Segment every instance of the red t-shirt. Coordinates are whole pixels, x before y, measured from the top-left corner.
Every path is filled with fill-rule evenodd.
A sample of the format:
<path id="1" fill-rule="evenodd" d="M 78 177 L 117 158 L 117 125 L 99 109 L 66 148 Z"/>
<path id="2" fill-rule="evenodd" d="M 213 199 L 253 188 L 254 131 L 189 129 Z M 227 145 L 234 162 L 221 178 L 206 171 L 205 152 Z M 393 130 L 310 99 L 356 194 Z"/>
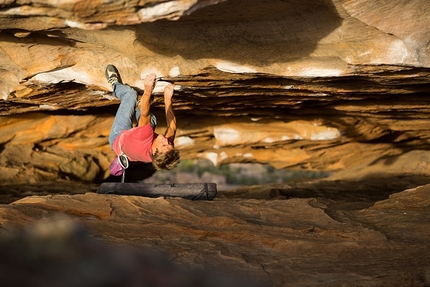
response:
<path id="1" fill-rule="evenodd" d="M 152 159 L 150 155 L 153 141 L 155 136 L 155 134 L 150 124 L 149 123 L 144 126 L 140 126 L 127 130 L 122 131 L 116 138 L 113 144 L 113 149 L 118 156 L 121 152 L 121 151 L 127 155 L 130 161 L 152 162 Z M 121 143 L 121 148 L 119 146 Z"/>

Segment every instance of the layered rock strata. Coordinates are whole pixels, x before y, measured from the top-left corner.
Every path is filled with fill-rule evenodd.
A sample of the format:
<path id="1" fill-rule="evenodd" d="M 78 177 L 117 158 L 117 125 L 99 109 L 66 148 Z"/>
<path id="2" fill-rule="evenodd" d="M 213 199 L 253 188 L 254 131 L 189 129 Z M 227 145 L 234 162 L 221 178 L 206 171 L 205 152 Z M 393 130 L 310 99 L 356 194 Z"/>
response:
<path id="1" fill-rule="evenodd" d="M 337 204 L 342 202 L 339 197 L 328 200 L 320 197 L 300 198 L 272 197 L 267 192 L 265 198 L 253 199 L 254 193 L 249 192 L 240 199 L 235 199 L 226 194 L 212 201 L 190 201 L 182 199 L 153 199 L 133 196 L 99 195 L 92 193 L 77 195 L 33 196 L 0 207 L 1 235 L 11 237 L 16 230 L 31 226 L 25 237 L 15 237 L 15 241 L 0 241 L 0 249 L 3 255 L 0 259 L 0 278 L 2 282 L 16 282 L 19 277 L 27 284 L 31 274 L 36 274 L 43 287 L 59 281 L 58 274 L 65 278 L 64 286 L 98 286 L 97 282 L 116 282 L 121 279 L 124 286 L 134 286 L 133 282 L 160 284 L 155 286 L 178 286 L 185 278 L 197 280 L 200 286 L 221 286 L 228 278 L 249 279 L 257 286 L 426 286 L 430 283 L 429 209 L 430 205 L 428 196 L 430 185 L 399 192 L 365 209 Z M 85 228 L 93 237 L 92 241 L 84 240 L 81 233 L 74 234 L 69 222 Z M 182 273 L 157 257 L 158 252 L 165 255 L 170 261 L 180 266 L 179 270 L 198 271 L 195 273 Z M 283 186 L 283 193 L 295 190 L 293 186 Z M 152 257 L 139 257 L 142 251 L 153 253 Z M 315 182 L 307 187 L 311 190 L 323 184 Z M 69 220 L 55 223 L 49 222 L 64 217 Z M 41 220 L 49 224 L 32 227 Z M 153 276 L 148 276 L 147 270 L 152 270 Z"/>
<path id="2" fill-rule="evenodd" d="M 155 91 L 158 96 L 168 80 L 179 86 L 174 99 L 181 131 L 176 142 L 185 158 L 208 158 L 215 164 L 234 162 L 253 162 L 268 163 L 278 168 L 294 168 L 336 171 L 355 166 L 363 160 L 399 155 L 414 149 L 426 149 L 428 113 L 426 97 L 429 91 L 429 20 L 427 16 L 430 4 L 425 0 L 384 2 L 376 1 L 258 1 L 249 6 L 246 1 L 153 1 L 101 2 L 90 1 L 3 1 L 0 5 L 0 60 L 3 69 L 0 77 L 2 100 L 0 104 L 1 121 L 2 171 L 5 180 L 26 181 L 48 179 L 53 173 L 60 177 L 94 181 L 106 176 L 107 164 L 112 158 L 106 139 L 118 101 L 113 98 L 104 75 L 105 66 L 110 63 L 117 65 L 125 82 L 141 91 L 143 76 L 152 71 L 162 78 Z M 159 114 L 163 111 L 159 96 L 153 108 Z"/>

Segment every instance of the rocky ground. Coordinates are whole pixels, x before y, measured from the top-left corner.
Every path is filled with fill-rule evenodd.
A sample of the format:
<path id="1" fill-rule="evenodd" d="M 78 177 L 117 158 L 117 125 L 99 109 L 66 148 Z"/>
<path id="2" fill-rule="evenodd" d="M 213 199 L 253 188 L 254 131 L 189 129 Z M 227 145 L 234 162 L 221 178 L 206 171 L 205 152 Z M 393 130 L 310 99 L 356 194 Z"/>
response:
<path id="1" fill-rule="evenodd" d="M 245 187 L 231 191 L 220 191 L 214 201 L 192 201 L 175 198 L 149 198 L 133 196 L 100 195 L 82 186 L 76 188 L 76 192 L 87 192 L 82 194 L 73 194 L 30 196 L 7 205 L 0 205 L 0 216 L 2 240 L 0 248 L 7 249 L 8 256 L 2 256 L 0 278 L 4 283 L 11 279 L 11 273 L 19 276 L 41 271 L 40 281 L 46 284 L 31 286 L 54 286 L 47 283 L 55 281 L 56 276 L 49 271 L 51 264 L 57 263 L 65 277 L 91 273 L 96 279 L 92 281 L 85 277 L 74 286 L 95 286 L 103 276 L 103 269 L 118 268 L 114 259 L 110 264 L 102 263 L 103 254 L 123 252 L 124 270 L 138 277 L 120 286 L 131 286 L 133 280 L 148 280 L 139 268 L 153 268 L 154 286 L 192 286 L 177 283 L 182 281 L 159 283 L 166 277 L 173 279 L 179 274 L 189 279 L 203 278 L 200 286 L 220 286 L 227 281 L 234 286 L 252 286 L 245 279 L 249 279 L 257 286 L 430 286 L 430 215 L 429 184 L 407 189 L 405 187 L 426 181 L 424 178 L 404 178 L 390 180 L 376 179 L 364 181 L 311 180 L 272 185 Z M 68 223 L 53 223 L 55 228 L 39 228 L 39 233 L 29 232 L 34 224 L 66 217 Z M 73 240 L 76 226 L 85 230 L 91 238 L 77 244 Z M 23 247 L 11 250 L 7 248 L 10 236 L 27 239 L 16 242 Z M 164 273 L 173 262 L 178 273 Z M 86 258 L 92 258 L 93 269 L 88 269 Z M 212 277 L 214 271 L 224 275 Z M 29 272 L 25 264 L 32 265 Z M 148 256 L 148 251 L 157 253 Z M 160 263 L 153 267 L 154 260 Z M 106 273 L 107 278 L 114 276 Z"/>

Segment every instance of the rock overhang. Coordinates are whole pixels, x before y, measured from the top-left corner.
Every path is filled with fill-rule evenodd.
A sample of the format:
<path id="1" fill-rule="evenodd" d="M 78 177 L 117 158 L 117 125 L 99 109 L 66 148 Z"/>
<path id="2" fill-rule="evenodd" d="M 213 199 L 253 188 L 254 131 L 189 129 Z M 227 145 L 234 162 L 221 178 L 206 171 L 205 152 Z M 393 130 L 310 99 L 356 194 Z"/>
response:
<path id="1" fill-rule="evenodd" d="M 142 3 L 126 2 L 124 7 L 111 3 L 107 5 L 89 1 L 69 1 L 58 4 L 48 3 L 3 4 L 0 47 L 3 65 L 0 77 L 3 100 L 0 104 L 3 125 L 2 158 L 5 167 L 14 170 L 9 178 L 30 172 L 22 167 L 23 162 L 32 161 L 11 159 L 14 149 L 25 149 L 30 158 L 43 158 L 43 152 L 72 155 L 71 146 L 80 146 L 72 160 L 61 160 L 62 169 L 79 178 L 70 167 L 80 157 L 86 158 L 84 165 L 93 171 L 89 180 L 102 177 L 111 157 L 106 138 L 118 101 L 113 98 L 104 76 L 104 67 L 111 62 L 118 67 L 125 81 L 141 92 L 143 76 L 154 71 L 163 79 L 156 86 L 155 113 L 162 114 L 161 91 L 167 80 L 178 85 L 174 101 L 179 121 L 178 145 L 184 158 L 207 157 L 217 164 L 236 162 L 255 162 L 268 163 L 280 168 L 294 168 L 336 171 L 356 166 L 365 159 L 399 155 L 415 149 L 427 151 L 428 96 L 430 77 L 428 20 L 425 16 L 430 4 L 425 1 L 382 3 L 375 1 L 254 1 L 252 6 L 242 1 L 152 1 Z M 22 114 L 51 123 L 53 115 L 57 122 L 88 120 L 93 121 L 77 124 L 78 130 L 68 125 L 69 134 L 56 134 L 52 125 L 45 125 L 51 132 L 44 138 L 37 137 L 28 149 L 21 147 L 14 127 L 19 127 Z M 94 168 L 89 162 L 98 162 Z M 100 143 L 104 136 L 107 142 Z"/>

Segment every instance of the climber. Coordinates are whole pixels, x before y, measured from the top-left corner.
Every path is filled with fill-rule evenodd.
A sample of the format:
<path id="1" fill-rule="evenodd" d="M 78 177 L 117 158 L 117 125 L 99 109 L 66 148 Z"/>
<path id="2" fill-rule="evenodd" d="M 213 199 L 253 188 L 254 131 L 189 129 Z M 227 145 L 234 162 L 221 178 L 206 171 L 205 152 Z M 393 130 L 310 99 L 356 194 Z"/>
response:
<path id="1" fill-rule="evenodd" d="M 114 96 L 120 99 L 120 104 L 118 109 L 110 132 L 109 139 L 110 147 L 118 155 L 123 154 L 131 161 L 151 163 L 156 170 L 164 169 L 171 170 L 179 163 L 179 151 L 174 148 L 174 140 L 176 132 L 176 119 L 172 105 L 172 98 L 174 90 L 174 84 L 168 84 L 164 90 L 164 98 L 167 127 L 164 135 L 155 133 L 156 121 L 155 115 L 150 112 L 151 97 L 156 81 L 156 75 L 152 73 L 146 76 L 144 80 L 144 92 L 139 103 L 137 101 L 137 92 L 129 86 L 123 84 L 119 73 L 115 66 L 108 65 L 105 72 L 108 83 L 112 85 Z M 133 128 L 133 118 L 135 115 L 137 122 L 137 126 Z"/>

